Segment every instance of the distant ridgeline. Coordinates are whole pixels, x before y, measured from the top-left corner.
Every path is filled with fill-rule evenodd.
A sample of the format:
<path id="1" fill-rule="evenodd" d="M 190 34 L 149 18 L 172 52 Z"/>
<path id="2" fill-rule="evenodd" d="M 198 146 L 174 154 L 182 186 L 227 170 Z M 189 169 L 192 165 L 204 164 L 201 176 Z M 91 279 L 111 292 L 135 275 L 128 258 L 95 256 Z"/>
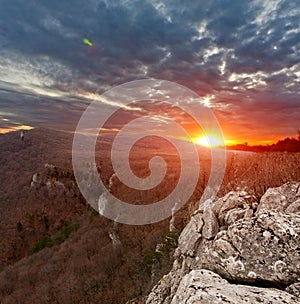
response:
<path id="1" fill-rule="evenodd" d="M 227 146 L 228 149 L 233 150 L 239 150 L 257 152 L 273 152 L 277 151 L 296 152 L 300 152 L 300 136 L 299 134 L 298 138 L 289 138 L 289 137 L 282 140 L 280 140 L 276 143 L 271 145 L 261 145 L 249 146 L 248 143 L 240 144 L 229 146 Z"/>

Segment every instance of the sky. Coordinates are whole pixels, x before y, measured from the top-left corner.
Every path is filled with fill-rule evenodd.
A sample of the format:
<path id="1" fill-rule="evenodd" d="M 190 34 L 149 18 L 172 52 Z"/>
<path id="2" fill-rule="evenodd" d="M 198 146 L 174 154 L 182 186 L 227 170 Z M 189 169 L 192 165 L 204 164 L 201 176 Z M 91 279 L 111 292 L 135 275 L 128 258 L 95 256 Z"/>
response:
<path id="1" fill-rule="evenodd" d="M 94 97 L 117 85 L 134 80 L 152 78 L 172 81 L 194 90 L 214 112 L 219 121 L 226 139 L 253 144 L 269 143 L 288 136 L 295 136 L 300 125 L 300 2 L 296 0 L 243 0 L 235 1 L 223 0 L 199 1 L 189 0 L 110 0 L 62 0 L 14 0 L 8 1 L 0 0 L 0 132 L 32 126 L 40 126 L 66 130 L 74 130 L 82 112 L 92 102 Z M 91 48 L 82 42 L 86 37 L 94 44 Z"/>

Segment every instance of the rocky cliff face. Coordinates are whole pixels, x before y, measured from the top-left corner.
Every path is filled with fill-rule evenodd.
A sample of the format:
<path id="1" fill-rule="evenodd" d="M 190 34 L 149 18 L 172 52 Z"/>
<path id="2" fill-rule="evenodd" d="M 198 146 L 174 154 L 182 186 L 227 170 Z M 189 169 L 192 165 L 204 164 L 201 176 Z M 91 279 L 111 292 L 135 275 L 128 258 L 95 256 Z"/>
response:
<path id="1" fill-rule="evenodd" d="M 146 299 L 146 304 L 220 303 L 300 303 L 300 183 L 289 183 L 280 187 L 268 189 L 259 202 L 245 192 L 230 192 L 224 197 L 212 203 L 205 204 L 194 214 L 189 223 L 182 232 L 179 239 L 179 245 L 175 253 L 175 260 L 172 270 L 160 280 Z"/>

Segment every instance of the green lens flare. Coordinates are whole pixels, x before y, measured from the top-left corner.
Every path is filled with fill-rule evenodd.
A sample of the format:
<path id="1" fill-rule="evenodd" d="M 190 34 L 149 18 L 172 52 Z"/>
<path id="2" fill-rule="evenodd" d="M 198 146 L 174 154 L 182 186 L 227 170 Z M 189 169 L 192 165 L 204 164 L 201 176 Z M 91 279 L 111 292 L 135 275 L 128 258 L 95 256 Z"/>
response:
<path id="1" fill-rule="evenodd" d="M 83 40 L 84 44 L 85 44 L 91 47 L 93 46 L 93 44 L 89 39 L 85 38 Z"/>

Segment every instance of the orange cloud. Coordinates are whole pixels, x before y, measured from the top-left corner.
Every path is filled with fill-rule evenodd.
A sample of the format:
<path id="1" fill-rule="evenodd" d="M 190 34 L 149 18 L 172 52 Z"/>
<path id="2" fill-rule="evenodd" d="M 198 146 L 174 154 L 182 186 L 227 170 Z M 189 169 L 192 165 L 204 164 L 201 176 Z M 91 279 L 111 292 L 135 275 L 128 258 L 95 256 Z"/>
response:
<path id="1" fill-rule="evenodd" d="M 26 125 L 21 125 L 17 126 L 13 126 L 4 128 L 0 128 L 0 134 L 3 134 L 15 131 L 22 130 L 29 130 L 33 129 L 33 127 Z"/>

